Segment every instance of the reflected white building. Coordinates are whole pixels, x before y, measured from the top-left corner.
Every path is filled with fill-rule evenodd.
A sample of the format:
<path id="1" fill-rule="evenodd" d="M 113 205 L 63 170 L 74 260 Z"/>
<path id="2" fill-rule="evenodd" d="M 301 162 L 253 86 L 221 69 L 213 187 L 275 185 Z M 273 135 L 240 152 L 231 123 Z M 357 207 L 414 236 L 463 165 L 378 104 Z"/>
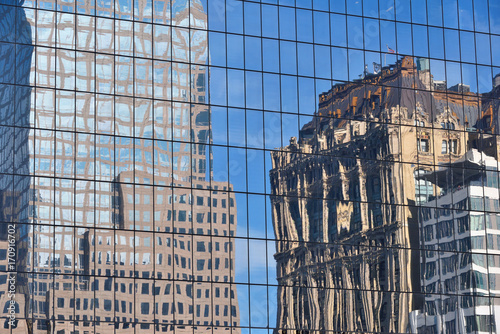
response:
<path id="1" fill-rule="evenodd" d="M 424 309 L 410 313 L 409 332 L 414 333 L 497 333 L 500 322 L 500 302 L 496 297 L 500 297 L 500 229 L 498 160 L 472 149 L 447 168 L 420 176 L 423 180 L 433 182 L 441 191 L 440 196 L 425 203 L 419 209 L 419 215 L 421 239 L 421 278 L 422 290 L 425 294 Z"/>

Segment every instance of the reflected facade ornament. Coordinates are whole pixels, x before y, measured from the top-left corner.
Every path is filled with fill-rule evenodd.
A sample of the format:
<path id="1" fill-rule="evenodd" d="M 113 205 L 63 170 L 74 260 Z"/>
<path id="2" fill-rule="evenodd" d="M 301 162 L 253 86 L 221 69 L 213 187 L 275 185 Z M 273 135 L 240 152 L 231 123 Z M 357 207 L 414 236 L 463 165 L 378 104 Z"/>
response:
<path id="1" fill-rule="evenodd" d="M 272 154 L 273 168 L 270 173 L 272 187 L 273 223 L 277 237 L 278 315 L 276 332 L 352 331 L 369 332 L 406 332 L 414 315 L 411 311 L 421 309 L 426 302 L 422 294 L 420 240 L 421 223 L 417 208 L 435 197 L 437 189 L 431 182 L 420 177 L 433 169 L 433 165 L 447 165 L 460 159 L 470 146 L 479 141 L 478 132 L 471 132 L 472 125 L 479 124 L 480 105 L 473 93 L 461 92 L 460 97 L 449 91 L 443 92 L 435 88 L 432 78 L 420 59 L 403 57 L 395 66 L 381 68 L 381 72 L 347 84 L 339 84 L 320 96 L 319 109 L 311 122 L 303 126 L 298 139 L 292 138 L 289 145 Z"/>

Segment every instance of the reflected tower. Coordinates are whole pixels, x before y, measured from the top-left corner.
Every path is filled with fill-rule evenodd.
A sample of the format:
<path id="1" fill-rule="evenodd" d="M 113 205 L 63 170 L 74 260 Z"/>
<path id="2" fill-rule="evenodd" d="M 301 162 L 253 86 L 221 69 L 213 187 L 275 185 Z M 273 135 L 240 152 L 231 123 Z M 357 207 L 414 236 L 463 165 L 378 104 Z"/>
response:
<path id="1" fill-rule="evenodd" d="M 18 6 L 19 2 L 7 1 L 0 9 L 0 66 L 2 70 L 0 74 L 0 271 L 0 306 L 3 310 L 10 303 L 11 299 L 8 295 L 9 288 L 7 278 L 17 271 L 8 266 L 7 251 L 9 245 L 8 238 L 8 227 L 15 223 L 28 221 L 28 198 L 30 183 L 29 134 L 30 102 L 32 91 L 30 84 L 30 69 L 32 65 L 33 46 L 32 41 L 32 30 L 23 9 Z M 23 333 L 30 329 L 30 324 L 25 321 L 25 302 L 29 292 L 22 284 L 22 275 L 17 275 L 16 295 L 14 299 L 16 315 L 15 330 Z M 9 321 L 4 317 L 0 323 L 0 328 L 9 328 Z M 16 224 L 17 233 L 24 230 L 24 225 Z M 20 256 L 23 250 L 18 250 Z"/>
<path id="2" fill-rule="evenodd" d="M 311 122 L 302 127 L 298 139 L 292 138 L 289 145 L 272 154 L 273 168 L 270 172 L 272 189 L 273 223 L 277 239 L 278 317 L 277 321 L 278 333 L 327 331 L 392 332 L 405 332 L 408 327 L 409 312 L 422 304 L 419 263 L 419 227 L 416 206 L 434 196 L 434 187 L 427 181 L 415 178 L 434 164 L 446 164 L 459 158 L 467 150 L 468 136 L 464 130 L 468 123 L 475 124 L 479 107 L 472 96 L 436 91 L 427 71 L 418 70 L 413 57 L 404 57 L 393 66 L 386 67 L 376 74 L 366 74 L 364 78 L 351 83 L 335 85 L 330 91 L 320 95 L 319 109 Z"/>
<path id="3" fill-rule="evenodd" d="M 51 1 L 38 2 L 40 10 L 17 8 L 26 12 L 27 20 L 36 33 L 26 41 L 36 41 L 34 62 L 27 54 L 25 81 L 36 89 L 26 93 L 25 148 L 22 158 L 26 166 L 25 215 L 19 217 L 19 266 L 21 285 L 26 287 L 26 303 L 23 308 L 29 333 L 72 333 L 76 331 L 94 333 L 113 333 L 118 330 L 128 333 L 159 331 L 181 333 L 238 332 L 239 315 L 236 291 L 232 284 L 234 268 L 233 235 L 236 228 L 236 205 L 229 183 L 218 182 L 212 178 L 210 144 L 210 110 L 207 104 L 208 67 L 207 18 L 201 1 L 167 1 L 111 2 L 58 4 Z"/>

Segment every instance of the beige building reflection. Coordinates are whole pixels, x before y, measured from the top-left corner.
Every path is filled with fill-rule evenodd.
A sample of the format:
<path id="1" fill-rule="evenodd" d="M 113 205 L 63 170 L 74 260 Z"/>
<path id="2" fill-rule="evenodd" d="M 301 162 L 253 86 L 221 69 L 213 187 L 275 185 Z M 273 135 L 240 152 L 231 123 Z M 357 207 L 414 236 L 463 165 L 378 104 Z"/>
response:
<path id="1" fill-rule="evenodd" d="M 239 314 L 236 290 L 233 281 L 235 260 L 232 237 L 236 229 L 236 205 L 230 184 L 212 180 L 210 141 L 210 110 L 207 104 L 207 17 L 201 2 L 177 0 L 151 3 L 147 1 L 131 2 L 88 2 L 68 4 L 78 14 L 96 14 L 100 17 L 25 8 L 34 44 L 29 75 L 31 85 L 37 87 L 31 91 L 30 129 L 26 136 L 29 158 L 30 188 L 25 190 L 24 200 L 30 202 L 19 216 L 23 224 L 19 231 L 19 270 L 30 274 L 21 275 L 18 290 L 20 326 L 13 333 L 150 333 L 155 332 L 198 333 L 238 333 Z M 54 2 L 39 2 L 39 8 L 55 10 L 61 5 Z"/>
<path id="2" fill-rule="evenodd" d="M 483 109 L 481 98 L 457 86 L 442 90 L 429 71 L 428 60 L 404 57 L 396 64 L 352 83 L 335 85 L 329 92 L 320 95 L 319 110 L 311 122 L 301 128 L 299 138 L 291 138 L 288 146 L 272 153 L 273 168 L 270 173 L 272 187 L 273 222 L 277 239 L 278 313 L 276 333 L 306 333 L 319 331 L 388 332 L 408 332 L 412 310 L 421 310 L 425 302 L 421 278 L 421 255 L 417 248 L 423 246 L 420 236 L 423 221 L 419 220 L 417 208 L 435 197 L 439 189 L 421 176 L 460 159 L 469 148 L 476 145 L 496 156 L 496 137 L 481 135 L 473 126 L 481 126 L 488 112 Z"/>

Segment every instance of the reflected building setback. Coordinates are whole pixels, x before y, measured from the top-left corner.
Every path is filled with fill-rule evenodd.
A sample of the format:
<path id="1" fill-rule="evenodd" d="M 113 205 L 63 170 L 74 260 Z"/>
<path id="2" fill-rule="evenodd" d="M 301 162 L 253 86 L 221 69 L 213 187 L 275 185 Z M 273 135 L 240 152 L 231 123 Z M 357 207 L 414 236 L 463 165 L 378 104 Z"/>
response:
<path id="1" fill-rule="evenodd" d="M 2 49 L 2 68 L 12 69 L 12 80 L 18 62 L 17 83 L 27 86 L 2 86 L 2 118 L 9 127 L 2 127 L 2 152 L 3 172 L 1 200 L 11 206 L 2 205 L 2 220 L 17 222 L 18 258 L 18 326 L 13 333 L 141 333 L 164 332 L 187 333 L 238 333 L 239 313 L 236 289 L 233 285 L 234 265 L 233 235 L 236 229 L 236 203 L 229 184 L 212 179 L 210 109 L 207 103 L 208 68 L 207 19 L 204 6 L 200 1 L 174 0 L 154 3 L 148 2 L 89 2 L 61 4 L 38 0 L 38 9 L 5 6 L 10 22 L 2 18 L 2 33 L 7 34 L 14 23 L 19 27 L 15 41 L 26 44 L 15 51 Z M 9 300 L 2 298 L 2 309 Z"/>
<path id="2" fill-rule="evenodd" d="M 277 333 L 326 331 L 387 332 L 418 332 L 416 327 L 437 321 L 433 313 L 420 311 L 442 296 L 429 296 L 422 293 L 441 293 L 438 289 L 428 291 L 429 275 L 427 268 L 432 259 L 418 249 L 428 245 L 421 236 L 429 222 L 422 221 L 419 207 L 436 206 L 436 194 L 449 188 L 434 183 L 428 175 L 442 173 L 441 168 L 453 168 L 474 145 L 488 146 L 496 158 L 496 151 L 477 127 L 482 125 L 491 107 L 485 111 L 479 98 L 462 86 L 443 90 L 433 79 L 426 60 L 405 56 L 394 65 L 350 83 L 334 85 L 331 90 L 320 95 L 319 109 L 311 121 L 301 128 L 299 138 L 291 137 L 289 145 L 272 154 L 273 169 L 269 172 L 272 188 L 273 222 L 277 240 L 278 318 Z M 454 202 L 446 203 L 441 198 L 437 203 L 438 207 L 454 208 Z M 470 320 L 463 333 L 473 331 L 475 320 Z M 462 188 L 460 195 L 472 200 L 472 195 Z M 442 250 L 459 252 L 458 244 Z M 498 188 L 492 189 L 493 198 L 498 198 Z M 452 289 L 445 292 L 456 294 L 459 289 Z M 454 281 L 458 284 L 460 277 L 455 273 Z M 485 253 L 486 247 L 484 242 L 480 248 Z M 442 242 L 432 239 L 434 246 Z M 440 267 L 434 262 L 436 274 Z"/>

